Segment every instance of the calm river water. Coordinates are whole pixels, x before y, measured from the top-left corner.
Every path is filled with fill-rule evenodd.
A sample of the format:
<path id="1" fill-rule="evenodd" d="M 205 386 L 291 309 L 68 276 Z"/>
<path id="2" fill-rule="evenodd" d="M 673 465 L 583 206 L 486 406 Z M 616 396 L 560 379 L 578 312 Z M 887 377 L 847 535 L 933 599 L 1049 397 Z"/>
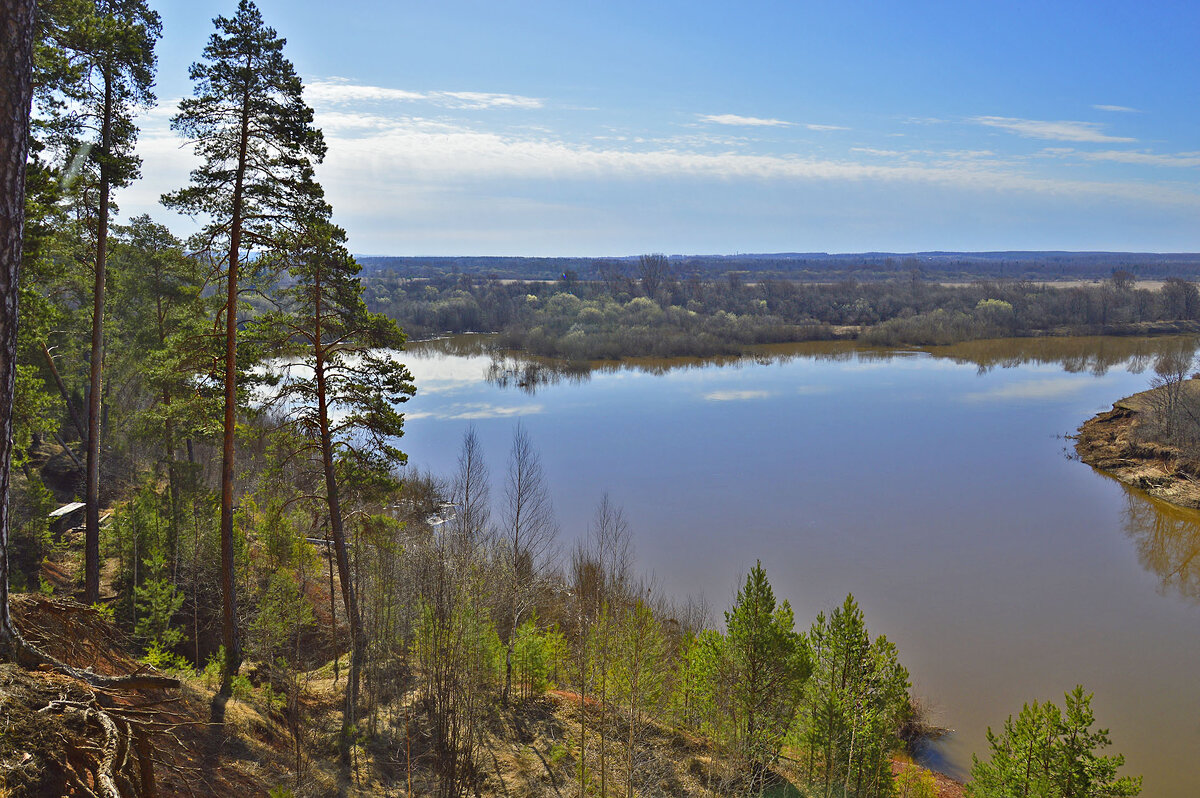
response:
<path id="1" fill-rule="evenodd" d="M 985 733 L 1030 700 L 1061 699 L 1076 683 L 1095 693 L 1093 708 L 1127 762 L 1126 773 L 1144 774 L 1146 798 L 1194 798 L 1200 783 L 1200 513 L 1174 510 L 1067 457 L 1067 434 L 1115 400 L 1148 387 L 1156 352 L 1196 344 L 1190 339 L 1085 338 L 990 341 L 922 351 L 863 349 L 842 342 L 773 347 L 746 359 L 632 361 L 573 374 L 530 370 L 522 360 L 493 361 L 475 336 L 413 345 L 405 355 L 419 390 L 407 406 L 406 449 L 412 466 L 450 475 L 464 430 L 473 423 L 486 452 L 497 496 L 513 429 L 520 418 L 544 457 L 565 546 L 583 533 L 603 491 L 624 507 L 633 529 L 638 568 L 672 596 L 703 595 L 719 619 L 756 559 L 763 562 L 778 597 L 790 599 L 802 629 L 852 592 L 863 607 L 870 630 L 896 641 L 918 697 L 932 709 L 935 721 L 956 730 L 930 753 L 936 765 L 960 777 L 967 773 L 972 752 L 985 753 Z"/>

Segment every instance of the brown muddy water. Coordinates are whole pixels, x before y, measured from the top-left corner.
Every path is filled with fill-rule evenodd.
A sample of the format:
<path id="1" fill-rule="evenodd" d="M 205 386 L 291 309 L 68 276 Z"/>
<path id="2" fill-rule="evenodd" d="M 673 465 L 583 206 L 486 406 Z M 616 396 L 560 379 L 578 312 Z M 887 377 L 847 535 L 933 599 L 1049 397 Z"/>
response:
<path id="1" fill-rule="evenodd" d="M 973 753 L 985 754 L 985 731 L 1033 700 L 1056 700 L 1079 683 L 1092 692 L 1099 725 L 1110 728 L 1114 751 L 1127 755 L 1126 773 L 1144 774 L 1147 798 L 1193 798 L 1200 790 L 1200 513 L 1165 506 L 1069 458 L 1067 434 L 1120 398 L 1148 387 L 1156 355 L 1174 347 L 1196 348 L 1193 338 L 1055 338 L 979 342 L 923 351 L 866 349 L 844 342 L 768 347 L 748 358 L 639 360 L 577 368 L 488 354 L 484 336 L 415 344 L 405 356 L 419 390 L 407 407 L 406 450 L 413 466 L 449 475 L 465 428 L 475 425 L 498 490 L 513 429 L 519 418 L 542 453 L 560 522 L 564 549 L 583 532 L 603 491 L 624 507 L 633 527 L 638 567 L 673 597 L 702 594 L 719 619 L 755 560 L 762 560 L 778 596 L 790 599 L 802 628 L 853 592 L 871 629 L 897 642 L 917 694 L 937 722 L 955 731 L 928 751 L 928 760 L 953 775 L 966 776 Z"/>

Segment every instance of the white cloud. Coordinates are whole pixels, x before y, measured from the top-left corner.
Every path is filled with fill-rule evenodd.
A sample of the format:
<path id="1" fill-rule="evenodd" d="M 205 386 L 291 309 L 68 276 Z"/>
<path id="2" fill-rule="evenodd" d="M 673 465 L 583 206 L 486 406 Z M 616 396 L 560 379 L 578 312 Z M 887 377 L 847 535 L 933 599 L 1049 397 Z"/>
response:
<path id="1" fill-rule="evenodd" d="M 1137 109 L 1129 107 L 1117 105 L 1098 104 L 1092 106 L 1092 109 L 1110 112 L 1127 113 L 1141 113 L 1141 111 Z"/>
<path id="2" fill-rule="evenodd" d="M 1102 132 L 1102 126 L 1097 123 L 1070 121 L 1045 121 L 993 116 L 974 117 L 971 121 L 983 125 L 1003 129 L 1025 137 L 1062 141 L 1097 143 L 1114 142 L 1131 142 L 1137 140 L 1132 138 L 1111 136 Z"/>
<path id="3" fill-rule="evenodd" d="M 756 152 L 753 140 L 705 135 L 666 138 L 628 137 L 605 140 L 572 137 L 562 132 L 525 126 L 498 129 L 476 120 L 403 115 L 409 101 L 391 107 L 368 100 L 340 102 L 329 98 L 350 87 L 357 97 L 408 97 L 414 93 L 329 80 L 317 82 L 317 124 L 325 130 L 329 155 L 317 171 L 345 225 L 354 226 L 400 214 L 412 219 L 413 242 L 421 242 L 419 229 L 445 223 L 444 209 L 454 207 L 463 221 L 453 229 L 474 252 L 499 246 L 491 239 L 530 218 L 569 218 L 576 225 L 578 206 L 542 196 L 531 198 L 510 189 L 513 181 L 544 181 L 563 189 L 566 181 L 605 181 L 618 190 L 622 181 L 688 180 L 709 181 L 767 181 L 797 185 L 857 185 L 872 190 L 886 186 L 929 186 L 993 196 L 1006 192 L 1024 196 L 1070 197 L 1083 202 L 1130 202 L 1146 208 L 1200 208 L 1200 194 L 1190 183 L 1070 178 L 1039 173 L 1030 158 L 1001 161 L 986 150 L 937 151 L 854 148 L 839 157 L 823 157 L 803 151 Z M 157 205 L 159 193 L 188 184 L 188 172 L 197 162 L 189 146 L 168 129 L 169 111 L 157 109 L 145 119 L 139 143 L 144 178 L 121 193 L 122 210 L 129 214 L 148 212 L 160 219 L 164 212 Z M 1042 155 L 1159 166 L 1193 167 L 1200 153 L 1161 154 L 1115 151 L 1090 154 L 1064 148 L 1047 148 Z M 469 223 L 472 213 L 501 215 L 505 221 L 489 233 Z M 468 96 L 454 102 L 482 102 L 496 95 Z M 619 238 L 623 228 L 613 223 L 611 237 Z M 411 246 L 405 240 L 388 246 Z"/>
<path id="4" fill-rule="evenodd" d="M 950 150 L 940 153 L 943 157 L 958 159 L 967 159 L 990 158 L 996 157 L 996 153 L 991 150 L 968 150 Z"/>
<path id="5" fill-rule="evenodd" d="M 1200 152 L 1187 152 L 1172 154 L 1157 154 L 1141 151 L 1101 151 L 1095 152 L 1079 153 L 1082 157 L 1088 160 L 1117 162 L 1121 163 L 1163 167 L 1195 167 L 1200 166 Z"/>
<path id="6" fill-rule="evenodd" d="M 462 91 L 442 91 L 420 92 L 384 87 L 357 84 L 342 78 L 326 78 L 313 81 L 306 85 L 304 91 L 306 100 L 316 106 L 343 105 L 367 102 L 428 102 L 442 107 L 458 109 L 489 109 L 493 108 L 536 109 L 543 107 L 544 103 L 541 99 L 512 94 Z"/>
<path id="7" fill-rule="evenodd" d="M 773 395 L 773 392 L 762 390 L 725 390 L 721 391 L 715 391 L 704 394 L 703 399 L 710 401 L 741 401 L 768 398 Z"/>
<path id="8" fill-rule="evenodd" d="M 374 114 L 337 111 L 323 111 L 315 114 L 315 123 L 323 131 L 337 133 L 350 131 L 377 130 L 386 129 L 394 125 L 394 119 L 390 117 Z"/>
<path id="9" fill-rule="evenodd" d="M 919 156 L 930 157 L 952 161 L 993 160 L 998 156 L 993 150 L 940 150 L 914 149 L 902 151 L 869 147 L 851 147 L 849 151 L 880 157 L 899 159 L 911 164 Z"/>
<path id="10" fill-rule="evenodd" d="M 729 114 L 719 114 L 717 115 L 697 115 L 702 121 L 717 124 L 733 126 L 758 126 L 789 127 L 795 123 L 777 119 L 770 119 Z"/>
<path id="11" fill-rule="evenodd" d="M 428 96 L 431 100 L 447 106 L 467 109 L 486 108 L 504 108 L 535 109 L 542 108 L 544 103 L 541 99 L 503 93 L 465 92 L 432 92 Z"/>
<path id="12" fill-rule="evenodd" d="M 703 122 L 731 126 L 768 127 L 794 127 L 798 123 L 772 118 L 763 118 L 730 114 L 697 114 L 698 118 Z M 823 132 L 848 130 L 849 128 L 843 126 L 813 123 L 799 123 L 801 127 L 811 131 Z"/>
<path id="13" fill-rule="evenodd" d="M 1123 163 L 1141 166 L 1187 168 L 1200 166 L 1200 151 L 1193 151 L 1160 154 L 1144 150 L 1113 150 L 1087 151 L 1066 147 L 1045 147 L 1039 154 L 1044 157 L 1085 159 L 1089 161 Z"/>
<path id="14" fill-rule="evenodd" d="M 344 104 L 356 102 L 406 102 L 424 100 L 424 93 L 383 87 L 355 84 L 340 78 L 313 80 L 304 86 L 305 99 L 314 105 L 331 104 Z"/>
<path id="15" fill-rule="evenodd" d="M 1096 198 L 1121 198 L 1156 204 L 1198 204 L 1200 196 L 1184 187 L 1128 182 L 1073 180 L 1037 176 L 1001 163 L 960 158 L 932 164 L 913 161 L 886 163 L 823 159 L 799 154 L 756 154 L 736 152 L 703 152 L 681 147 L 665 147 L 652 143 L 643 146 L 569 142 L 549 135 L 530 137 L 442 125 L 434 128 L 421 121 L 399 120 L 389 129 L 364 131 L 353 137 L 328 136 L 329 153 L 320 173 L 323 181 L 360 187 L 355 193 L 365 201 L 388 184 L 417 182 L 445 186 L 446 181 L 604 179 L 610 180 L 672 178 L 861 182 L 910 182 L 989 192 L 1012 191 Z"/>

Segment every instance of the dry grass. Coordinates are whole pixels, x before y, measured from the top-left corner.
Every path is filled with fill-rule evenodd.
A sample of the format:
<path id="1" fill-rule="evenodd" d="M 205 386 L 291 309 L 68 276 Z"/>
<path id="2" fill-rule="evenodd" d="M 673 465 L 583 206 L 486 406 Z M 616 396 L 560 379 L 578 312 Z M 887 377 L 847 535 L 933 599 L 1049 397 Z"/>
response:
<path id="1" fill-rule="evenodd" d="M 335 747 L 345 678 L 334 681 L 332 662 L 303 675 L 300 773 L 296 773 L 295 744 L 281 703 L 269 700 L 266 686 L 251 688 L 244 682 L 227 701 L 216 696 L 213 680 L 185 675 L 180 691 L 97 694 L 84 684 L 53 672 L 31 672 L 0 665 L 0 796 L 86 795 L 93 791 L 103 732 L 96 718 L 79 712 L 46 712 L 55 701 L 102 705 L 108 714 L 149 732 L 158 796 L 253 798 L 281 786 L 299 798 L 343 794 L 353 796 L 412 796 L 433 794 L 435 787 L 428 725 L 416 693 L 409 689 L 359 723 L 366 730 L 373 729 L 355 750 L 350 782 L 340 783 Z M 473 793 L 510 798 L 564 798 L 578 794 L 581 751 L 588 777 L 587 794 L 597 794 L 601 762 L 601 705 L 590 700 L 580 709 L 578 694 L 558 689 L 545 695 L 491 710 L 479 748 Z M 704 797 L 746 794 L 746 770 L 737 762 L 721 756 L 706 739 L 652 721 L 640 727 L 634 762 L 634 792 L 639 796 Z M 125 638 L 93 609 L 69 601 L 29 595 L 13 597 L 14 616 L 33 641 L 73 665 L 114 675 L 131 673 L 143 667 L 129 655 Z M 617 712 L 608 712 L 604 727 L 605 780 L 610 794 L 624 794 L 627 787 L 627 720 Z M 803 797 L 796 775 L 784 768 L 775 773 L 772 794 Z M 127 796 L 147 795 L 133 775 L 138 759 L 126 752 Z M 962 786 L 939 777 L 939 798 L 959 798 Z M 580 720 L 587 726 L 586 746 L 580 745 Z M 243 673 L 256 674 L 255 663 L 246 663 Z"/>

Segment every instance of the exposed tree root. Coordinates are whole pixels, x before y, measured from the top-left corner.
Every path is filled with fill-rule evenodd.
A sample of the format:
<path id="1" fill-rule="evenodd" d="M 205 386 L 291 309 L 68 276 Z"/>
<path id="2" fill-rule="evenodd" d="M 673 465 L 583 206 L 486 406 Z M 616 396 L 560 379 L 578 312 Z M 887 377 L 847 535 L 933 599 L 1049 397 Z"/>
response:
<path id="1" fill-rule="evenodd" d="M 98 689 L 131 690 L 177 689 L 181 686 L 178 679 L 136 671 L 132 674 L 111 676 L 71 665 L 65 659 L 90 663 L 105 662 L 115 670 L 124 669 L 136 664 L 124 657 L 114 659 L 102 644 L 117 633 L 89 607 L 70 601 L 40 599 L 28 596 L 13 596 L 13 607 L 18 618 L 14 618 L 10 636 L 6 640 L 0 639 L 0 656 L 27 669 L 47 668 L 79 680 Z M 60 650 L 57 657 L 25 638 L 17 628 L 17 623 L 28 633 Z"/>
<path id="2" fill-rule="evenodd" d="M 127 676 L 108 676 L 96 673 L 89 669 L 76 668 L 53 657 L 28 642 L 15 630 L 8 640 L 0 642 L 0 659 L 10 661 L 30 670 L 45 667 L 76 679 L 99 689 L 135 690 L 156 689 L 178 689 L 182 683 L 176 678 L 135 673 Z"/>
<path id="3" fill-rule="evenodd" d="M 107 711 L 94 703 L 61 699 L 53 701 L 38 711 L 44 713 L 61 711 L 80 714 L 86 722 L 97 722 L 105 734 L 103 745 L 93 767 L 89 769 L 102 798 L 154 798 L 156 792 L 150 748 L 146 737 L 133 722 L 117 713 Z M 79 776 L 77 769 L 72 767 L 75 786 L 83 789 L 88 794 L 96 795 Z"/>
<path id="4" fill-rule="evenodd" d="M 58 682 L 58 698 L 29 708 L 39 715 L 75 716 L 90 728 L 100 727 L 93 747 L 88 737 L 61 737 L 60 788 L 74 794 L 104 798 L 153 798 L 157 795 L 149 733 L 170 732 L 172 724 L 157 719 L 171 719 L 170 713 L 156 712 L 137 706 L 128 706 L 121 692 L 180 688 L 180 680 L 138 671 L 125 675 L 108 675 L 70 664 L 23 637 L 13 625 L 0 642 L 0 658 L 29 673 L 67 677 L 79 686 L 67 687 L 73 682 Z M 77 663 L 99 664 L 118 672 L 136 667 L 136 663 L 110 646 L 117 632 L 89 607 L 21 596 L 17 601 L 25 616 L 22 621 L 36 639 Z"/>
<path id="5" fill-rule="evenodd" d="M 122 745 L 126 734 L 121 731 L 112 717 L 107 712 L 94 706 L 74 701 L 60 700 L 52 702 L 38 712 L 44 712 L 60 710 L 81 713 L 86 721 L 95 718 L 105 732 L 103 753 L 95 769 L 95 780 L 105 798 L 123 798 L 114 776 L 114 768 L 117 764 L 118 752 L 128 749 L 128 745 Z"/>

